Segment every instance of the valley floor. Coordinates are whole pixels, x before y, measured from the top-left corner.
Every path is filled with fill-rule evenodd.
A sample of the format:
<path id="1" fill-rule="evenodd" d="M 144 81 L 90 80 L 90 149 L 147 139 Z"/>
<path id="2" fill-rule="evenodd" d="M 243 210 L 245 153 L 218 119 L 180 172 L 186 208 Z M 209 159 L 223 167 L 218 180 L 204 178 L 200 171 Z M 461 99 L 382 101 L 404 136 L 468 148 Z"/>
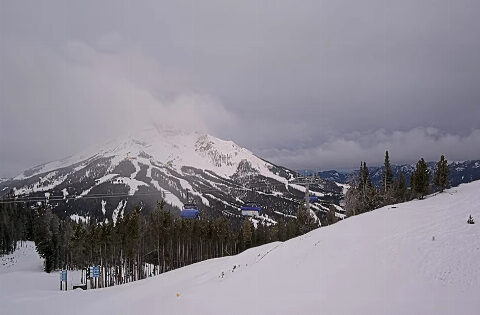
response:
<path id="1" fill-rule="evenodd" d="M 152 278 L 112 288 L 84 291 L 79 290 L 64 292 L 59 291 L 58 273 L 48 275 L 41 272 L 42 264 L 31 243 L 12 255 L 0 258 L 0 313 L 5 314 L 229 314 L 480 314 L 480 181 L 454 188 L 436 196 L 384 208 L 348 219 L 332 226 L 322 228 L 283 243 L 274 243 L 251 249 L 239 255 L 206 261 L 189 266 Z M 473 225 L 466 224 L 469 214 L 478 222 Z M 71 275 L 72 281 L 78 284 L 80 276 Z"/>

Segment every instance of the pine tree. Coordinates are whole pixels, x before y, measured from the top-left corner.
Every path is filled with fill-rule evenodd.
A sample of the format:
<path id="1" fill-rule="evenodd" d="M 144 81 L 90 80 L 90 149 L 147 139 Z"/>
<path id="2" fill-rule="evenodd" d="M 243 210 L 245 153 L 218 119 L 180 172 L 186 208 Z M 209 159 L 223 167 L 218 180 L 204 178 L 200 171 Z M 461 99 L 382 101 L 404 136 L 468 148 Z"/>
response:
<path id="1" fill-rule="evenodd" d="M 327 221 L 328 225 L 330 225 L 336 223 L 338 220 L 336 216 L 336 210 L 335 206 L 331 205 L 329 206 L 329 210 L 327 214 Z"/>
<path id="2" fill-rule="evenodd" d="M 298 224 L 293 220 L 288 220 L 287 222 L 286 229 L 287 239 L 289 239 L 295 237 L 299 235 L 298 228 Z"/>
<path id="3" fill-rule="evenodd" d="M 379 204 L 377 198 L 377 194 L 376 189 L 372 183 L 370 175 L 369 170 L 365 162 L 363 162 L 360 173 L 361 174 L 359 187 L 358 188 L 360 191 L 362 203 L 361 212 L 365 212 L 370 211 L 376 208 Z"/>
<path id="4" fill-rule="evenodd" d="M 276 226 L 277 232 L 277 238 L 278 240 L 283 242 L 283 241 L 287 240 L 287 229 L 285 221 L 282 218 L 277 224 L 277 228 Z"/>
<path id="5" fill-rule="evenodd" d="M 359 214 L 365 212 L 370 211 L 378 207 L 381 203 L 378 197 L 377 191 L 374 185 L 372 184 L 370 174 L 365 162 L 361 162 L 360 169 L 358 175 L 358 181 L 350 183 L 351 188 L 347 192 L 345 196 L 345 205 L 346 213 L 347 217 Z"/>
<path id="6" fill-rule="evenodd" d="M 164 217 L 163 204 L 159 203 L 154 211 L 150 215 L 149 233 L 156 250 L 157 265 L 158 267 L 162 266 L 162 261 L 163 255 L 161 255 L 161 247 L 163 250 L 164 244 L 164 222 L 163 215 Z"/>
<path id="7" fill-rule="evenodd" d="M 442 155 L 439 162 L 437 163 L 435 172 L 433 182 L 440 190 L 442 193 L 449 185 L 449 170 L 448 163 L 444 156 L 445 155 Z"/>
<path id="8" fill-rule="evenodd" d="M 243 244 L 245 249 L 251 248 L 252 244 L 253 233 L 252 230 L 253 224 L 247 219 L 245 220 L 244 221 L 242 227 L 242 236 L 241 234 Z"/>
<path id="9" fill-rule="evenodd" d="M 301 235 L 307 233 L 312 230 L 318 227 L 318 225 L 315 221 L 315 219 L 302 204 L 301 206 L 300 204 L 297 216 L 297 231 L 298 235 Z"/>
<path id="10" fill-rule="evenodd" d="M 50 224 L 49 224 L 51 235 L 52 256 L 51 258 L 52 270 L 55 270 L 59 268 L 60 264 L 60 254 L 59 250 L 60 246 L 60 233 L 59 228 L 60 222 L 57 216 L 52 214 L 50 214 Z"/>
<path id="11" fill-rule="evenodd" d="M 360 190 L 352 184 L 350 188 L 346 192 L 344 201 L 345 203 L 346 216 L 349 217 L 357 215 L 357 214 L 361 213 L 362 205 L 362 199 L 360 194 Z"/>
<path id="12" fill-rule="evenodd" d="M 429 192 L 430 178 L 430 172 L 424 159 L 422 158 L 416 163 L 416 168 L 412 175 L 412 189 L 413 193 L 421 199 Z"/>
<path id="13" fill-rule="evenodd" d="M 406 201 L 407 191 L 407 186 L 406 179 L 403 173 L 400 172 L 399 176 L 397 178 L 394 183 L 393 187 L 394 193 L 394 198 L 396 202 L 402 202 Z"/>
<path id="14" fill-rule="evenodd" d="M 389 153 L 387 150 L 385 154 L 384 169 L 382 175 L 382 190 L 385 198 L 387 198 L 393 183 L 393 171 L 392 173 L 389 157 Z"/>
<path id="15" fill-rule="evenodd" d="M 32 240 L 32 224 L 33 216 L 31 211 L 22 204 L 14 203 L 0 203 L 0 256 L 4 254 L 8 254 L 16 250 L 17 244 L 20 241 Z M 13 199 L 15 195 L 12 190 L 4 197 L 7 199 Z"/>
<path id="16" fill-rule="evenodd" d="M 367 167 L 365 162 L 361 162 L 359 173 L 359 181 L 358 188 L 362 193 L 364 195 L 366 194 L 366 190 L 370 187 L 372 186 L 371 178 L 370 175 L 368 167 Z"/>
<path id="17" fill-rule="evenodd" d="M 55 268 L 55 249 L 53 244 L 52 235 L 51 225 L 52 217 L 53 216 L 50 210 L 45 208 L 39 208 L 36 213 L 33 230 L 34 230 L 34 236 L 35 244 L 37 251 L 41 257 L 45 259 L 44 266 L 45 271 L 48 273 L 52 272 Z"/>

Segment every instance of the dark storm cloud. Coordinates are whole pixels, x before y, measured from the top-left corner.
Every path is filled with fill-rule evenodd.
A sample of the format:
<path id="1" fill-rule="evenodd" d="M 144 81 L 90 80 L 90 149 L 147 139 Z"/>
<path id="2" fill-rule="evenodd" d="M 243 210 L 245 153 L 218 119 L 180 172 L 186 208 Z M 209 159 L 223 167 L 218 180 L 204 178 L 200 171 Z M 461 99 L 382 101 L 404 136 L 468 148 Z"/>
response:
<path id="1" fill-rule="evenodd" d="M 359 160 L 380 163 L 384 149 L 392 149 L 392 157 L 398 161 L 411 161 L 422 155 L 434 159 L 441 153 L 447 153 L 451 159 L 480 158 L 480 88 L 480 42 L 478 38 L 480 4 L 476 1 L 459 0 L 415 1 L 353 1 L 276 1 L 0 1 L 0 176 L 10 176 L 33 164 L 63 157 L 99 140 L 132 130 L 151 122 L 171 122 L 210 132 L 221 137 L 230 138 L 268 159 L 290 167 L 343 167 L 357 165 Z"/>

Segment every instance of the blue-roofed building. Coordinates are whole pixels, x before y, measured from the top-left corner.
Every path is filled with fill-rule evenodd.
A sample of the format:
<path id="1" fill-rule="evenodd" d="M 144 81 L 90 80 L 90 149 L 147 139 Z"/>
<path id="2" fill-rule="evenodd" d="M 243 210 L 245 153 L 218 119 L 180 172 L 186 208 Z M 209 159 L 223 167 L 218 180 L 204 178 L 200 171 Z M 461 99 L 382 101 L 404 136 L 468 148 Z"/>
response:
<path id="1" fill-rule="evenodd" d="M 245 216 L 258 216 L 262 214 L 262 210 L 261 206 L 257 205 L 253 203 L 246 203 L 245 205 L 241 207 L 242 215 Z"/>
<path id="2" fill-rule="evenodd" d="M 186 219 L 198 219 L 200 215 L 199 212 L 199 211 L 195 205 L 191 204 L 185 204 L 184 209 L 182 209 L 180 213 L 180 217 Z"/>
<path id="3" fill-rule="evenodd" d="M 319 197 L 317 196 L 310 196 L 309 198 L 310 202 L 317 202 L 319 201 Z M 306 201 L 306 199 L 304 196 L 303 200 Z"/>

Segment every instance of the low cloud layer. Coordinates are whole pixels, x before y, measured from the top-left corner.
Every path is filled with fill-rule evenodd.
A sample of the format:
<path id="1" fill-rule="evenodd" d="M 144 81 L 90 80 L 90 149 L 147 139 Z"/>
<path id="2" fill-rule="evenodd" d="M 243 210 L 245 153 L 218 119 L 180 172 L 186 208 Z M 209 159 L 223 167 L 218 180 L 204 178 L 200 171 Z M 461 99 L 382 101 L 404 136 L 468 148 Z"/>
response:
<path id="1" fill-rule="evenodd" d="M 367 161 L 371 165 L 382 165 L 385 154 L 385 150 L 389 150 L 392 163 L 398 164 L 416 161 L 422 157 L 429 161 L 436 161 L 443 153 L 449 160 L 466 160 L 478 155 L 478 149 L 480 145 L 480 129 L 476 129 L 466 136 L 444 133 L 434 128 L 416 128 L 408 131 L 400 131 L 388 132 L 384 130 L 379 130 L 373 133 L 365 134 L 353 133 L 340 138 L 333 138 L 318 146 L 314 147 L 294 150 L 286 149 L 274 149 L 262 151 L 263 155 L 273 160 L 277 159 L 278 163 L 300 169 L 305 167 L 318 168 L 324 170 L 336 168 L 346 169 L 358 166 L 361 161 Z M 321 161 L 321 163 L 312 163 L 312 161 Z"/>
<path id="2" fill-rule="evenodd" d="M 396 162 L 411 162 L 421 156 L 436 160 L 441 152 L 451 159 L 480 159 L 479 139 L 480 121 L 480 41 L 478 37 L 480 3 L 468 0 L 406 1 L 350 0 L 331 1 L 247 0 L 239 2 L 223 1 L 144 1 L 140 3 L 111 1 L 0 1 L 0 176 L 12 176 L 30 166 L 72 154 L 88 146 L 153 123 L 169 124 L 186 129 L 201 130 L 236 142 L 263 157 L 291 168 L 318 167 L 324 168 L 355 167 L 361 159 L 373 164 L 380 162 L 387 148 Z"/>
<path id="3" fill-rule="evenodd" d="M 2 149 L 2 174 L 12 175 L 24 168 L 70 155 L 90 145 L 126 134 L 133 133 L 147 125 L 160 124 L 192 131 L 210 132 L 229 123 L 232 119 L 226 110 L 215 97 L 190 90 L 187 84 L 173 74 L 162 71 L 157 63 L 139 50 L 128 50 L 115 53 L 102 52 L 82 42 L 69 42 L 56 51 L 39 46 L 35 50 L 34 58 L 20 47 L 8 47 L 1 51 L 2 84 L 1 135 Z"/>

